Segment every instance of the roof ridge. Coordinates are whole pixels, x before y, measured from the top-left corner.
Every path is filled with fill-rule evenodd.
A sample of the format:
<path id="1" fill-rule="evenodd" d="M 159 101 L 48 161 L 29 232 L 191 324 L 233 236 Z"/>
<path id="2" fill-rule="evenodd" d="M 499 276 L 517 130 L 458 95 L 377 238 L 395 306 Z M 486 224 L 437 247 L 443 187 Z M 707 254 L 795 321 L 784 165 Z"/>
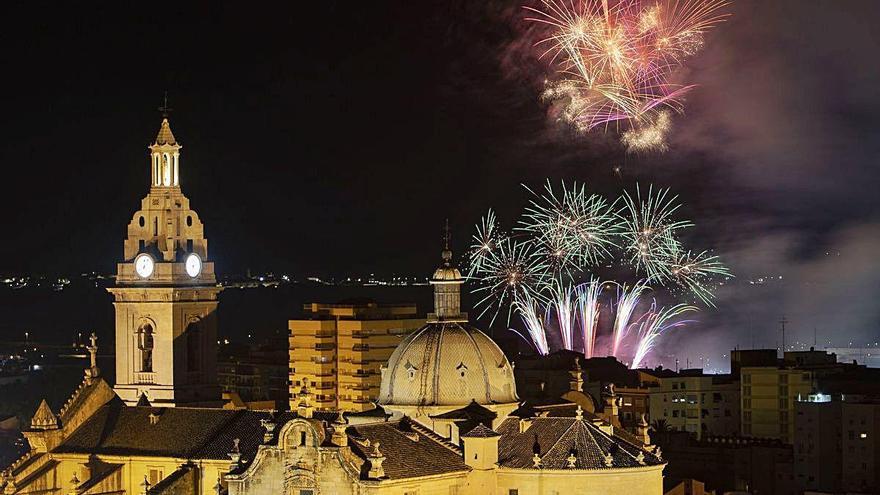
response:
<path id="1" fill-rule="evenodd" d="M 69 410 L 72 405 L 76 401 L 86 388 L 91 386 L 83 379 L 71 395 L 60 409 L 58 414 L 58 418 L 62 420 L 62 424 L 67 423 L 64 421 L 64 417 Z"/>
<path id="2" fill-rule="evenodd" d="M 492 437 L 501 436 L 498 432 L 493 429 L 485 426 L 481 421 L 476 427 L 472 428 L 461 437 Z"/>
<path id="3" fill-rule="evenodd" d="M 565 429 L 562 434 L 558 436 L 550 447 L 545 451 L 543 455 L 538 455 L 542 459 L 548 455 L 560 444 L 562 439 L 575 427 L 576 420 L 573 420 L 573 423 L 569 427 Z M 572 418 L 564 418 L 567 419 L 574 419 Z M 555 419 L 560 419 L 559 417 Z"/>
<path id="4" fill-rule="evenodd" d="M 592 423 L 585 420 L 580 420 L 583 424 L 584 429 L 588 431 L 592 440 L 595 444 L 600 452 L 601 452 L 605 455 L 609 455 L 611 453 L 609 449 L 603 448 L 599 443 L 596 438 L 596 432 L 598 432 L 602 438 L 606 437 L 611 443 L 616 444 L 614 441 L 614 437 L 605 433 L 602 429 Z"/>
<path id="5" fill-rule="evenodd" d="M 432 430 L 423 426 L 424 425 L 419 424 L 413 420 L 414 421 L 410 421 L 410 426 L 417 431 L 457 454 L 462 455 L 463 453 L 462 449 L 453 443 L 447 440 L 443 437 Z"/>

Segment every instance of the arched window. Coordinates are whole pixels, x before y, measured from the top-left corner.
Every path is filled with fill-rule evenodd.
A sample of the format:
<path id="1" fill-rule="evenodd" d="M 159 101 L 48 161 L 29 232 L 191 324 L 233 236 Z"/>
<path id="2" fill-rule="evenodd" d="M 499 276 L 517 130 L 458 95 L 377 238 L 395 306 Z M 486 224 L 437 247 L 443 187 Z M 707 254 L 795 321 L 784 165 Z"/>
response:
<path id="1" fill-rule="evenodd" d="M 153 372 L 153 366 L 154 332 L 152 325 L 148 323 L 144 323 L 138 330 L 138 348 L 140 352 L 141 364 L 140 370 L 143 372 Z"/>
<path id="2" fill-rule="evenodd" d="M 168 153 L 163 153 L 162 158 L 162 184 L 165 186 L 171 186 L 172 174 L 171 165 Z"/>

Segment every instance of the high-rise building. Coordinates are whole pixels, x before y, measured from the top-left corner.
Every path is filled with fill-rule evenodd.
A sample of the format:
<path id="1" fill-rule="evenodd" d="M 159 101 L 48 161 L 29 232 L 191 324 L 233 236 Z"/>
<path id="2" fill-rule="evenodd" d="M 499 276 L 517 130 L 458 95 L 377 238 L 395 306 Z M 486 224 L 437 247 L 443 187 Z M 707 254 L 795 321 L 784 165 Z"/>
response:
<path id="1" fill-rule="evenodd" d="M 216 310 L 221 289 L 216 282 L 213 263 L 209 260 L 203 224 L 180 189 L 179 178 L 181 145 L 176 141 L 166 117 L 150 150 L 151 183 L 149 192 L 130 221 L 123 247 L 123 260 L 117 266 L 116 285 L 108 290 L 115 297 L 116 327 L 116 383 L 113 390 L 126 404 L 133 405 L 143 398 L 157 406 L 195 405 L 219 401 L 219 390 L 216 384 L 216 349 L 217 329 Z"/>
<path id="2" fill-rule="evenodd" d="M 317 410 L 363 411 L 373 408 L 378 395 L 381 378 L 380 366 L 385 364 L 398 344 L 408 335 L 425 324 L 427 319 L 418 316 L 415 304 L 397 304 L 385 305 L 372 302 L 347 304 L 306 304 L 304 308 L 305 318 L 289 321 L 289 365 L 290 409 L 295 410 L 298 406 L 303 389 Z"/>
<path id="3" fill-rule="evenodd" d="M 747 436 L 778 439 L 786 443 L 791 443 L 795 433 L 794 416 L 794 405 L 798 398 L 808 396 L 813 390 L 813 375 L 812 371 L 795 368 L 775 366 L 771 367 L 742 367 L 741 372 L 741 418 L 742 434 Z"/>
<path id="4" fill-rule="evenodd" d="M 877 399 L 841 394 L 814 394 L 800 399 L 795 406 L 794 472 L 799 489 L 836 493 L 840 492 L 855 493 L 877 493 L 880 488 L 880 403 Z"/>
<path id="5" fill-rule="evenodd" d="M 701 370 L 683 370 L 670 376 L 667 369 L 655 377 L 658 389 L 650 393 L 650 418 L 652 422 L 663 420 L 670 429 L 693 433 L 698 440 L 707 435 L 733 435 L 739 432 L 739 401 L 740 385 L 731 375 L 721 375 L 703 374 Z M 640 370 L 641 373 L 650 375 L 653 370 Z"/>

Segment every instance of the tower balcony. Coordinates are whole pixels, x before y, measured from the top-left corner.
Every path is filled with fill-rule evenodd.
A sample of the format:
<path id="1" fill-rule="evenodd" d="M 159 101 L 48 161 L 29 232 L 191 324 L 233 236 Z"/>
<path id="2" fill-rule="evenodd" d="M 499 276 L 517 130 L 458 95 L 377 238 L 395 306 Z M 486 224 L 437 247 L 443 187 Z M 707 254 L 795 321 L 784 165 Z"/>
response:
<path id="1" fill-rule="evenodd" d="M 154 384 L 155 380 L 156 372 L 135 372 L 133 382 L 136 384 Z"/>

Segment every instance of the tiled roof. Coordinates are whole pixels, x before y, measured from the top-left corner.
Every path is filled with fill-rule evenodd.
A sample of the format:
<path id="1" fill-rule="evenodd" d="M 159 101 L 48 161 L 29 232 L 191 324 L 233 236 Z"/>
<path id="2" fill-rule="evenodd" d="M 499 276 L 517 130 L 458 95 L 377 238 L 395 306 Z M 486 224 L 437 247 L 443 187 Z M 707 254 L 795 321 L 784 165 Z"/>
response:
<path id="1" fill-rule="evenodd" d="M 382 377 L 378 402 L 383 405 L 408 406 L 466 406 L 474 400 L 481 404 L 510 403 L 517 401 L 516 386 L 511 365 L 502 351 L 494 341 L 479 329 L 464 322 L 431 322 L 408 335 L 395 350 L 389 359 Z"/>
<path id="2" fill-rule="evenodd" d="M 173 134 L 170 128 L 170 125 L 167 118 L 164 118 L 161 125 L 159 132 L 156 139 L 155 144 L 161 145 L 164 144 L 176 145 L 177 143 Z"/>
<path id="3" fill-rule="evenodd" d="M 480 424 L 475 427 L 462 436 L 466 438 L 488 438 L 500 436 L 500 434 L 482 424 Z"/>
<path id="4" fill-rule="evenodd" d="M 234 445 L 234 439 L 239 439 L 239 448 L 245 462 L 252 460 L 259 445 L 263 443 L 264 430 L 260 420 L 271 418 L 270 413 L 265 411 L 230 410 L 202 408 L 178 408 L 128 407 L 116 401 L 102 407 L 54 451 L 63 452 L 90 453 L 112 455 L 137 455 L 202 459 L 227 459 Z M 272 419 L 276 424 L 274 442 L 283 424 L 298 416 L 294 413 L 279 413 Z M 330 422 L 336 419 L 338 413 L 315 413 L 315 419 Z M 158 418 L 154 425 L 151 418 L 153 414 Z"/>
<path id="5" fill-rule="evenodd" d="M 521 433 L 518 419 L 510 418 L 504 421 L 497 429 L 501 436 L 499 443 L 499 463 L 503 466 L 512 468 L 529 469 L 534 467 L 534 454 L 538 454 L 541 460 L 541 467 L 545 469 L 570 469 L 568 458 L 572 455 L 576 458 L 574 469 L 597 469 L 635 467 L 643 465 L 659 465 L 664 463 L 654 455 L 620 438 L 610 436 L 588 420 L 565 417 L 537 417 L 532 420 L 527 430 Z M 606 458 L 611 455 L 611 466 L 607 465 Z M 638 461 L 641 454 L 642 462 Z"/>
<path id="6" fill-rule="evenodd" d="M 419 428 L 414 428 L 406 421 L 389 422 L 351 426 L 346 430 L 352 440 L 349 444 L 356 455 L 365 461 L 369 458 L 363 444 L 367 439 L 373 447 L 378 441 L 380 452 L 387 458 L 382 465 L 386 476 L 390 479 L 400 479 L 470 470 L 461 455 L 438 440 L 426 434 Z M 366 479 L 366 472 L 369 468 L 369 463 L 364 461 L 361 477 Z"/>
<path id="7" fill-rule="evenodd" d="M 243 411 L 211 409 L 128 407 L 116 403 L 112 403 L 101 408 L 56 449 L 57 452 L 69 452 L 114 455 L 139 455 L 186 458 L 192 457 L 198 452 L 224 427 Z M 158 419 L 153 425 L 152 414 L 156 414 Z"/>

